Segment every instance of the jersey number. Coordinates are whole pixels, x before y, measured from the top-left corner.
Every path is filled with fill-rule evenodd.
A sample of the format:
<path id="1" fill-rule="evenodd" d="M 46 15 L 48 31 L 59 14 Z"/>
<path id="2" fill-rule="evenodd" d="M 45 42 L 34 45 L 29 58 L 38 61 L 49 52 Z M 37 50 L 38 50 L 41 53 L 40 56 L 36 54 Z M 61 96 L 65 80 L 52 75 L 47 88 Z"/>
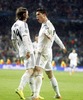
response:
<path id="1" fill-rule="evenodd" d="M 17 30 L 13 30 L 13 31 L 15 35 L 16 33 L 17 37 L 18 35 L 21 40 L 22 42 L 22 35 L 21 37 L 20 33 L 18 29 Z"/>

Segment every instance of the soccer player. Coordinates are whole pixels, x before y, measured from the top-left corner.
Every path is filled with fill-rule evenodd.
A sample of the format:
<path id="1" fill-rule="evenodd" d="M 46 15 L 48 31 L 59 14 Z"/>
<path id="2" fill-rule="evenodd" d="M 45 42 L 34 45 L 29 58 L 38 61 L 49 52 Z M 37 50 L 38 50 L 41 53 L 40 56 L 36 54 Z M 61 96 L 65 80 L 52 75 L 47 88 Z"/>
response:
<path id="1" fill-rule="evenodd" d="M 16 92 L 20 97 L 21 99 L 25 100 L 24 93 L 23 95 L 23 90 L 26 84 L 29 80 L 29 79 L 31 76 L 33 72 L 33 69 L 35 65 L 34 64 L 35 60 L 34 62 L 34 57 L 33 46 L 30 36 L 28 25 L 26 22 L 29 16 L 28 14 L 28 10 L 27 9 L 23 7 L 19 7 L 18 9 L 17 7 L 16 14 L 16 22 L 12 25 L 11 32 L 11 37 L 13 45 L 16 50 L 19 54 L 19 58 L 20 56 L 23 60 L 24 58 L 24 66 L 26 67 L 26 71 L 25 72 L 21 78 L 20 84 L 19 85 L 17 89 L 16 88 Z"/>
<path id="2" fill-rule="evenodd" d="M 74 72 L 78 62 L 78 56 L 75 49 L 73 49 L 71 53 L 70 53 L 68 57 L 70 61 L 70 75 Z"/>
<path id="3" fill-rule="evenodd" d="M 56 79 L 53 74 L 52 69 L 52 64 L 51 66 L 52 58 L 52 46 L 54 41 L 62 48 L 65 53 L 66 51 L 66 49 L 64 45 L 60 39 L 57 35 L 55 29 L 53 25 L 47 17 L 47 14 L 45 9 L 41 8 L 40 8 L 36 10 L 36 17 L 38 21 L 38 22 L 42 24 L 39 32 L 38 40 L 37 55 L 35 70 L 36 79 L 35 84 L 36 82 L 36 90 L 32 98 L 36 98 L 34 99 L 39 100 L 38 96 L 40 92 L 40 90 L 42 83 L 42 77 L 43 69 L 47 68 L 45 69 L 47 69 L 46 74 L 47 72 L 48 77 L 50 80 L 54 90 L 56 92 L 56 96 L 55 97 L 59 99 L 61 98 L 61 93 L 60 95 L 58 84 Z"/>

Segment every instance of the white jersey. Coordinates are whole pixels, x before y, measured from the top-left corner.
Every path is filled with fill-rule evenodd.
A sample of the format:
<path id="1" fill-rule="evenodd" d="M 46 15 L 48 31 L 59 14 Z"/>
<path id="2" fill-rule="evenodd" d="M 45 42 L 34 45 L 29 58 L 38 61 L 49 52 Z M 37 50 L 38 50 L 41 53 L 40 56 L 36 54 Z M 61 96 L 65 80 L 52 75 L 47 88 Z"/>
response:
<path id="1" fill-rule="evenodd" d="M 41 28 L 39 32 L 38 43 L 38 51 L 44 54 L 47 54 L 50 50 L 51 49 L 52 49 L 53 42 L 55 41 L 63 50 L 65 47 L 62 42 L 57 35 L 55 31 L 55 29 L 51 22 L 48 20 L 47 21 L 47 22 L 42 24 Z"/>
<path id="2" fill-rule="evenodd" d="M 37 48 L 38 44 L 35 40 L 35 42 L 33 42 L 33 46 L 34 52 L 35 54 L 37 52 Z"/>
<path id="3" fill-rule="evenodd" d="M 75 66 L 73 65 L 77 66 L 77 53 L 72 53 L 74 52 L 70 53 L 68 58 L 70 59 L 70 66 Z"/>
<path id="4" fill-rule="evenodd" d="M 23 21 L 19 20 L 17 20 L 13 25 L 11 29 L 11 39 L 16 41 L 16 42 L 18 46 L 18 48 L 17 48 L 19 52 L 19 55 L 20 57 L 25 56 L 27 52 L 33 53 L 33 47 L 31 39 L 30 40 L 30 35 L 27 23 Z"/>

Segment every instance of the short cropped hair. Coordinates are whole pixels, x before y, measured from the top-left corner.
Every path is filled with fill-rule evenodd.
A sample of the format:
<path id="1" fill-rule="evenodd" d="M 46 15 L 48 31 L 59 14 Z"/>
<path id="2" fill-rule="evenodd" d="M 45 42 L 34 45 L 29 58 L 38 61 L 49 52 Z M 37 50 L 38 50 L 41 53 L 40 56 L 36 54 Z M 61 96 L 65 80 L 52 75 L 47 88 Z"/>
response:
<path id="1" fill-rule="evenodd" d="M 20 19 L 18 20 L 24 20 L 26 18 L 22 15 L 25 13 L 26 13 L 27 9 L 28 8 L 20 7 L 18 9 L 17 7 L 16 14 L 16 20 Z"/>
<path id="2" fill-rule="evenodd" d="M 42 8 L 38 8 L 36 11 L 36 12 L 40 12 L 40 13 L 48 15 L 47 14 L 46 9 Z"/>

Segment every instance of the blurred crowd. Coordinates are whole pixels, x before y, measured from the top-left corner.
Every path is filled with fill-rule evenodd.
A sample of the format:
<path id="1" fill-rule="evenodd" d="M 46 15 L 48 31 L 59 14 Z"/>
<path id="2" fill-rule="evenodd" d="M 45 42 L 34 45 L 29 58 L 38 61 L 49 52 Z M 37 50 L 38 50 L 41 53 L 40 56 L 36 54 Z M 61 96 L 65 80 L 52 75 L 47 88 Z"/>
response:
<path id="1" fill-rule="evenodd" d="M 68 54 L 71 52 L 72 48 L 75 48 L 78 54 L 79 60 L 79 66 L 82 66 L 83 64 L 83 44 L 82 46 L 83 41 L 82 36 L 83 38 L 83 0 L 0 0 L 0 59 L 3 59 L 5 63 L 9 58 L 12 61 L 10 62 L 14 62 L 16 57 L 15 58 L 16 54 L 12 46 L 11 39 L 10 40 L 11 34 L 10 35 L 11 29 L 11 27 L 15 20 L 15 11 L 17 8 L 18 7 L 22 6 L 27 7 L 27 8 L 29 11 L 30 15 L 29 15 L 30 17 L 28 21 L 31 35 L 32 41 L 34 41 L 34 35 L 38 33 L 40 26 L 41 25 L 37 23 L 35 16 L 35 10 L 39 7 L 43 7 L 47 10 L 48 14 L 48 16 L 51 21 L 54 25 L 57 33 L 58 35 L 61 39 L 67 48 L 68 51 L 67 54 L 63 54 L 63 53 L 57 44 L 54 44 L 53 47 L 53 54 L 54 52 L 53 60 L 57 63 L 55 64 L 59 65 L 63 59 L 68 65 Z"/>
<path id="2" fill-rule="evenodd" d="M 30 12 L 34 14 L 34 10 L 36 10 L 39 6 L 40 8 L 40 6 L 45 8 L 48 12 L 48 14 L 50 14 L 54 19 L 54 17 L 58 17 L 59 19 L 59 17 L 63 18 L 64 16 L 64 18 L 73 19 L 83 19 L 83 0 L 54 0 L 56 1 L 52 0 L 0 0 L 0 11 L 8 11 L 12 12 L 16 10 L 16 8 L 20 6 L 24 6 L 28 8 Z"/>

